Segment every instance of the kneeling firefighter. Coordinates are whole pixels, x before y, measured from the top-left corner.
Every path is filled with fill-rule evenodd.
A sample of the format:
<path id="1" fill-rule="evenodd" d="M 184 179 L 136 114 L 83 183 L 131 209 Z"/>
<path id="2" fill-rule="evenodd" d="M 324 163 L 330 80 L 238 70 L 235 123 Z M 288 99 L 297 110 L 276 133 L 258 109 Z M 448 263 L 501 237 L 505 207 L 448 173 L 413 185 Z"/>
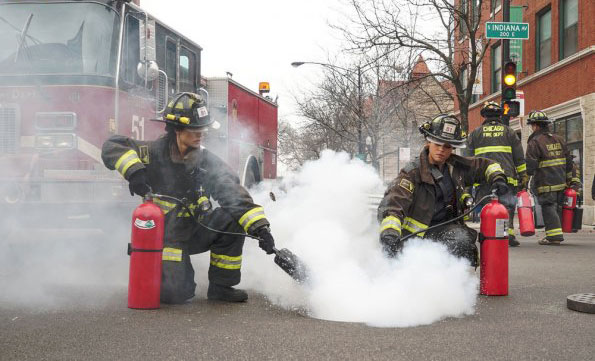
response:
<path id="1" fill-rule="evenodd" d="M 394 257 L 403 247 L 402 236 L 421 231 L 418 235 L 435 241 L 444 243 L 452 254 L 468 259 L 473 267 L 478 267 L 476 240 L 477 232 L 465 226 L 462 220 L 425 232 L 423 230 L 459 216 L 473 204 L 473 199 L 466 189 L 475 183 L 489 183 L 498 195 L 506 194 L 508 190 L 504 173 L 499 164 L 486 158 L 464 157 L 452 154 L 453 148 L 465 148 L 466 137 L 459 120 L 453 116 L 441 114 L 432 120 L 421 125 L 419 129 L 426 139 L 426 144 L 419 157 L 412 161 L 401 170 L 399 176 L 390 184 L 378 209 L 378 218 L 381 223 L 380 234 L 380 241 L 389 256 Z"/>
<path id="2" fill-rule="evenodd" d="M 118 135 L 112 137 L 103 144 L 102 158 L 107 168 L 116 170 L 129 182 L 130 192 L 143 196 L 150 192 L 185 199 L 186 208 L 179 204 L 157 197 L 153 200 L 165 213 L 165 228 L 162 272 L 161 303 L 182 303 L 194 296 L 195 292 L 194 272 L 189 255 L 210 251 L 209 285 L 207 295 L 208 299 L 232 302 L 244 302 L 247 298 L 247 292 L 232 287 L 240 283 L 244 232 L 260 237 L 259 246 L 269 254 L 273 253 L 274 243 L 263 208 L 255 204 L 246 189 L 241 186 L 235 172 L 219 158 L 200 146 L 201 138 L 214 121 L 209 116 L 202 96 L 192 93 L 179 93 L 174 96 L 165 111 L 163 119 L 154 119 L 165 123 L 166 134 L 153 141 L 141 141 Z M 207 227 L 234 234 L 215 233 L 200 226 L 188 209 Z M 210 201 L 211 196 L 221 206 L 213 210 Z"/>

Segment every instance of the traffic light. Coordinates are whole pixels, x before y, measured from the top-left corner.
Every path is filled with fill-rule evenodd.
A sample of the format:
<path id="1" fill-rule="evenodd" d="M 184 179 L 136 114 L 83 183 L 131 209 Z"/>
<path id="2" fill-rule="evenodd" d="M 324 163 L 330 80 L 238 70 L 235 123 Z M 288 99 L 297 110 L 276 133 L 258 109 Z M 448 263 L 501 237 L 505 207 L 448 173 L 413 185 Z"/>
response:
<path id="1" fill-rule="evenodd" d="M 520 103 L 517 101 L 508 100 L 510 101 L 507 101 L 503 102 L 502 111 L 503 115 L 508 116 L 511 118 L 513 118 L 517 117 L 520 113 Z"/>
<path id="2" fill-rule="evenodd" d="M 510 61 L 505 63 L 502 76 L 502 98 L 503 102 L 509 100 L 516 99 L 516 62 Z"/>

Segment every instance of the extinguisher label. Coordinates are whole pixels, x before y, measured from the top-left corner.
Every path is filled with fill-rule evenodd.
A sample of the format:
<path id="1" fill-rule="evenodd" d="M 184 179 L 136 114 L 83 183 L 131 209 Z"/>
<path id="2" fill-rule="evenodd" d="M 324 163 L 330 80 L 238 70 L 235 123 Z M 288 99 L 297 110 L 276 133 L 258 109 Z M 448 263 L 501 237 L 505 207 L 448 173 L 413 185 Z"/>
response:
<path id="1" fill-rule="evenodd" d="M 136 218 L 134 222 L 135 227 L 146 230 L 147 229 L 151 229 L 156 227 L 155 222 L 152 220 L 142 220 L 138 218 Z"/>
<path id="2" fill-rule="evenodd" d="M 573 201 L 573 197 L 566 197 L 566 199 L 565 206 L 568 207 L 572 207 Z"/>
<path id="3" fill-rule="evenodd" d="M 506 238 L 508 235 L 508 219 L 496 219 L 495 233 L 495 237 L 500 238 Z"/>

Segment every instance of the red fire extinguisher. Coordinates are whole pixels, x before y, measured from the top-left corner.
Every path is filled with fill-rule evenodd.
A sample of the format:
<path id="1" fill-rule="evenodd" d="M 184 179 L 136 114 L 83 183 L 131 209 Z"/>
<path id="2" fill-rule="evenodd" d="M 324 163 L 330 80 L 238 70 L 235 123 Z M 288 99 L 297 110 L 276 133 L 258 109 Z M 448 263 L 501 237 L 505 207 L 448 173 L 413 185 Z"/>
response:
<path id="1" fill-rule="evenodd" d="M 572 233 L 572 229 L 574 212 L 577 202 L 577 192 L 571 188 L 567 188 L 564 193 L 564 203 L 562 213 L 562 231 L 565 233 Z"/>
<path id="2" fill-rule="evenodd" d="M 128 296 L 128 307 L 136 309 L 155 309 L 160 307 L 160 297 L 162 262 L 163 237 L 164 233 L 164 216 L 161 210 L 150 198 L 146 198 L 144 203 L 138 206 L 134 211 L 132 217 L 132 223 L 131 242 L 128 246 L 128 252 L 130 259 Z"/>
<path id="3" fill-rule="evenodd" d="M 497 198 L 495 198 L 483 208 L 480 217 L 481 221 L 480 226 L 481 253 L 480 264 L 480 294 L 485 295 L 508 295 L 508 237 L 507 233 L 508 225 L 508 212 L 504 205 L 498 202 Z"/>
<path id="4" fill-rule="evenodd" d="M 519 222 L 520 235 L 524 236 L 533 236 L 535 233 L 535 225 L 533 213 L 532 197 L 530 195 L 526 190 L 522 190 L 517 193 L 517 210 Z"/>

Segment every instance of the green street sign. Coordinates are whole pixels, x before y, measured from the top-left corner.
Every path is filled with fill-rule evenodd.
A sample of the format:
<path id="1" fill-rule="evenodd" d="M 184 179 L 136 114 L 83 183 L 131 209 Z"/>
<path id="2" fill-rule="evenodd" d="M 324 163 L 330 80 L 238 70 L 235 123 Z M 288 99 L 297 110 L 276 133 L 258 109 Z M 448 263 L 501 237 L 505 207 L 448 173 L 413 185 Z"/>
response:
<path id="1" fill-rule="evenodd" d="M 486 37 L 489 39 L 529 39 L 529 23 L 497 22 L 486 22 Z"/>

